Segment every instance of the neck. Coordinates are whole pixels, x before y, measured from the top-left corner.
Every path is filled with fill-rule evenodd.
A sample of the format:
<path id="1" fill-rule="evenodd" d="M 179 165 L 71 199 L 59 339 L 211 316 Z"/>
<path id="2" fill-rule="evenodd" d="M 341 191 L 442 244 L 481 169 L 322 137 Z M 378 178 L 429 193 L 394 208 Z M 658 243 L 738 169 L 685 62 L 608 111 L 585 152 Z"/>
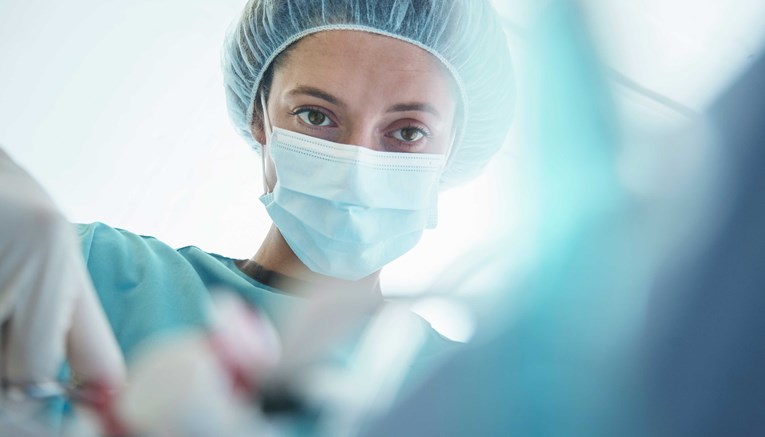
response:
<path id="1" fill-rule="evenodd" d="M 379 271 L 357 281 L 349 281 L 322 275 L 312 271 L 302 263 L 289 246 L 276 226 L 272 224 L 266 237 L 256 254 L 241 266 L 242 270 L 247 274 L 249 262 L 281 275 L 311 284 L 312 288 L 324 290 L 349 290 L 375 292 L 379 292 Z"/>

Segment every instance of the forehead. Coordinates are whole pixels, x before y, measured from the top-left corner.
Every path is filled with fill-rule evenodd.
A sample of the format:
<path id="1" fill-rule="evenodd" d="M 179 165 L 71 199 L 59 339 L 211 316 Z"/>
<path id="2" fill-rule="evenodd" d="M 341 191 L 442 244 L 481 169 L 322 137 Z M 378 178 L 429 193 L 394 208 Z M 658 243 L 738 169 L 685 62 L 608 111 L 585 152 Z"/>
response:
<path id="1" fill-rule="evenodd" d="M 351 103 L 359 99 L 365 99 L 364 103 L 403 101 L 425 101 L 453 112 L 457 98 L 456 87 L 448 71 L 437 58 L 420 47 L 391 37 L 355 30 L 323 31 L 301 39 L 291 48 L 274 73 L 273 88 L 306 85 L 320 86 L 335 94 L 347 97 Z"/>

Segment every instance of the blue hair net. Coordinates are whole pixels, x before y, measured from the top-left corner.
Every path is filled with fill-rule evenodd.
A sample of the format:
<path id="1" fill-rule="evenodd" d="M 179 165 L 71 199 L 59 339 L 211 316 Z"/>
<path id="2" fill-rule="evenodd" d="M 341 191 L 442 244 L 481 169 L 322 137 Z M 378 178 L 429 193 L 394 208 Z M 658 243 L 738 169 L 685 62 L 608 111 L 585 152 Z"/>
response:
<path id="1" fill-rule="evenodd" d="M 249 0 L 240 19 L 228 34 L 223 51 L 223 67 L 228 109 L 236 130 L 257 149 L 261 148 L 252 137 L 252 125 L 257 96 L 265 73 L 279 54 L 301 38 L 321 31 L 342 30 L 359 30 L 392 37 L 416 45 L 438 58 L 452 75 L 461 95 L 457 135 L 441 179 L 442 189 L 475 176 L 503 143 L 509 126 L 514 102 L 513 74 L 507 40 L 496 13 L 486 0 Z"/>

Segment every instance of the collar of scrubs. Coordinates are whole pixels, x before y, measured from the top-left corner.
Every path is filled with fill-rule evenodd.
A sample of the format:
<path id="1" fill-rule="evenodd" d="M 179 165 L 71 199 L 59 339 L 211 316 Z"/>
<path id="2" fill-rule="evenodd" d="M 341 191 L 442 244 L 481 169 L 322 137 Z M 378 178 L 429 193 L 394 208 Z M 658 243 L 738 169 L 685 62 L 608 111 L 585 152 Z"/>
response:
<path id="1" fill-rule="evenodd" d="M 270 270 L 259 264 L 251 260 L 238 260 L 236 264 L 242 272 L 260 283 L 281 291 L 289 292 L 289 291 L 306 289 L 312 285 L 308 282 L 295 278 Z"/>
<path id="2" fill-rule="evenodd" d="M 243 273 L 260 283 L 282 292 L 289 294 L 301 295 L 308 290 L 323 288 L 316 284 L 289 276 L 270 270 L 259 264 L 251 260 L 239 260 L 234 263 Z M 379 296 L 382 302 L 382 292 L 378 281 L 372 293 Z M 349 291 L 354 288 L 353 283 L 347 287 Z"/>

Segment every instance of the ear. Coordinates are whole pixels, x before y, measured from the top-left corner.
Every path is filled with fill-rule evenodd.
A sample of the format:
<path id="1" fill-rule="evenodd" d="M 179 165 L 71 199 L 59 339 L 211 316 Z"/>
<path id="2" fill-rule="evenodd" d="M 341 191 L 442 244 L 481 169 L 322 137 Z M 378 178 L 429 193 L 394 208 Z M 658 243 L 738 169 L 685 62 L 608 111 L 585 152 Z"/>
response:
<path id="1" fill-rule="evenodd" d="M 251 126 L 251 132 L 255 140 L 260 144 L 265 144 L 266 139 L 265 136 L 265 132 L 263 126 L 263 118 L 259 110 L 255 110 L 253 116 L 253 120 Z"/>

